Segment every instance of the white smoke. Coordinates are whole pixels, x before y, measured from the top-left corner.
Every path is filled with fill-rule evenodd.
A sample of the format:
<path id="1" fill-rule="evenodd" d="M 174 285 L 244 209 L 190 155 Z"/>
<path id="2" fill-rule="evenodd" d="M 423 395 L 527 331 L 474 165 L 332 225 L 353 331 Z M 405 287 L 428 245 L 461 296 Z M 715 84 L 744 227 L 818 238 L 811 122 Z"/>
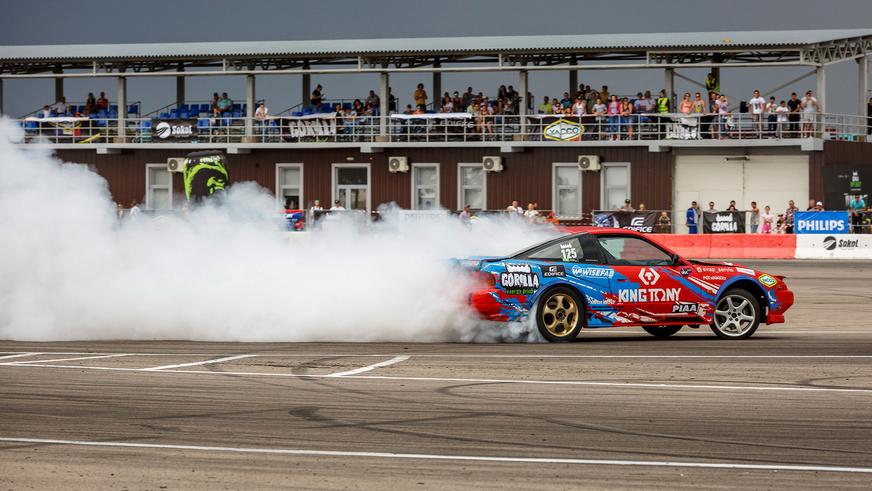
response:
<path id="1" fill-rule="evenodd" d="M 0 123 L 0 309 L 0 339 L 49 341 L 54 340 L 160 339 L 226 341 L 483 341 L 539 337 L 526 334 L 530 325 L 505 327 L 473 320 L 465 306 L 470 280 L 449 265 L 448 258 L 472 255 L 506 254 L 556 233 L 515 220 L 481 220 L 469 227 L 449 217 L 407 234 L 397 233 L 395 213 L 388 212 L 382 224 L 363 230 L 351 224 L 288 237 L 272 196 L 254 183 L 236 183 L 221 202 L 211 202 L 188 213 L 155 221 L 147 217 L 118 221 L 106 181 L 83 165 L 61 163 L 47 151 L 16 145 L 23 137 L 20 128 L 4 119 Z"/>

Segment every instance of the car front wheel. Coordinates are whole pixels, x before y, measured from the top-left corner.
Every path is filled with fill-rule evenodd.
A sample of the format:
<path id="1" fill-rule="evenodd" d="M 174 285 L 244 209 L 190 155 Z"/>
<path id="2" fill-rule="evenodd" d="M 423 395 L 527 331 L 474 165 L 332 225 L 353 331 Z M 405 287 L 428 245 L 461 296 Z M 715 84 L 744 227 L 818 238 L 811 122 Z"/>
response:
<path id="1" fill-rule="evenodd" d="M 576 293 L 567 288 L 556 288 L 543 294 L 538 304 L 537 325 L 540 332 L 545 339 L 551 342 L 571 342 L 576 338 L 583 326 L 584 308 Z"/>
<path id="2" fill-rule="evenodd" d="M 747 291 L 738 289 L 728 291 L 719 299 L 715 310 L 711 327 L 713 331 L 720 339 L 745 339 L 751 337 L 758 327 L 760 320 L 760 306 L 758 300 Z"/>

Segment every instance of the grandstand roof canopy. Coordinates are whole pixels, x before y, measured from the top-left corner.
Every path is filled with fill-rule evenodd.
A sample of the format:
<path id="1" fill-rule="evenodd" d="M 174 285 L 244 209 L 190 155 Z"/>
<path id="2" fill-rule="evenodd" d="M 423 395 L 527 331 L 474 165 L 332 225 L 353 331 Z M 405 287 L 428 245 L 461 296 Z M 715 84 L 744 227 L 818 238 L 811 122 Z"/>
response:
<path id="1" fill-rule="evenodd" d="M 872 53 L 872 29 L 798 30 L 516 36 L 277 41 L 10 46 L 0 46 L 0 76 L 33 75 L 64 76 L 64 72 L 87 70 L 102 74 L 144 74 L 192 68 L 205 68 L 220 71 L 244 72 L 310 69 L 313 73 L 338 66 L 350 71 L 443 70 L 452 65 L 459 71 L 479 71 L 482 67 L 503 70 L 562 68 L 578 64 L 616 62 L 637 67 L 700 66 L 823 65 Z"/>

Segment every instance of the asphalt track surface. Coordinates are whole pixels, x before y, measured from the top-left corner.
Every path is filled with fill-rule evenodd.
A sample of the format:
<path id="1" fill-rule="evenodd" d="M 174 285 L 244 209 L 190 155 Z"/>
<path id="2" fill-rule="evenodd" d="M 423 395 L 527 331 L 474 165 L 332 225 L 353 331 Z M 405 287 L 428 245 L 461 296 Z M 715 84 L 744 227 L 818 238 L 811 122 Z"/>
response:
<path id="1" fill-rule="evenodd" d="M 257 489 L 275 487 L 316 488 L 499 488 L 869 488 L 872 481 L 872 347 L 870 262 L 786 262 L 748 263 L 787 277 L 798 298 L 784 325 L 762 327 L 750 341 L 719 341 L 707 328 L 683 331 L 670 340 L 658 340 L 637 329 L 586 332 L 573 344 L 325 344 L 148 342 L 0 343 L 0 489 Z"/>

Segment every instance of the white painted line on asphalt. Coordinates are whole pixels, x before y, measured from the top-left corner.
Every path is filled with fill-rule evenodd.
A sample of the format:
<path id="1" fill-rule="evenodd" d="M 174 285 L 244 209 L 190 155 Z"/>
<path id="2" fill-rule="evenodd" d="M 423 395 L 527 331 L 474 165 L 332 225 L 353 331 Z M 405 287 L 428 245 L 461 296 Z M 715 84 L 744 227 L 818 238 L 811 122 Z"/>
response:
<path id="1" fill-rule="evenodd" d="M 210 446 L 170 444 L 75 440 L 0 437 L 0 442 L 26 444 L 83 446 L 92 447 L 126 448 L 217 452 L 328 457 L 343 457 L 428 460 L 547 464 L 599 465 L 618 466 L 663 467 L 780 471 L 848 473 L 872 473 L 872 467 L 857 467 L 817 465 L 761 464 L 750 463 L 663 461 L 563 458 L 520 457 L 512 456 L 489 456 L 405 453 L 365 451 L 345 451 L 302 449 Z"/>
<path id="2" fill-rule="evenodd" d="M 30 360 L 9 362 L 8 365 L 20 365 L 29 364 L 48 363 L 52 363 L 68 361 L 87 360 L 111 358 L 129 356 L 129 353 L 124 353 L 122 354 L 110 354 L 91 356 L 83 356 L 68 358 Z"/>
<path id="3" fill-rule="evenodd" d="M 169 374 L 208 375 L 298 378 L 339 378 L 343 380 L 383 380 L 437 382 L 481 383 L 496 384 L 562 385 L 569 386 L 596 386 L 614 388 L 645 388 L 649 389 L 721 391 L 752 391 L 834 393 L 848 393 L 872 395 L 872 388 L 866 389 L 831 388 L 824 387 L 786 386 L 720 385 L 626 382 L 608 382 L 569 380 L 564 381 L 558 380 L 496 379 L 394 376 L 361 375 L 337 377 L 328 375 L 258 372 L 183 370 L 163 369 L 159 370 L 138 368 L 100 367 L 65 365 L 26 365 L 9 363 L 4 366 L 43 368 L 143 372 Z"/>
<path id="4" fill-rule="evenodd" d="M 375 369 L 392 365 L 409 359 L 411 356 L 397 356 L 385 361 L 369 365 L 348 371 L 329 374 L 328 377 L 342 377 L 354 375 L 367 372 Z"/>
<path id="5" fill-rule="evenodd" d="M 244 355 L 238 355 L 195 362 L 160 366 L 142 369 L 144 371 L 159 371 L 178 368 L 196 366 L 210 364 L 220 363 L 229 361 L 258 356 L 253 354 L 248 354 Z"/>
<path id="6" fill-rule="evenodd" d="M 15 358 L 33 356 L 42 354 L 43 353 L 35 352 L 26 352 L 22 353 L 18 353 L 0 356 L 0 360 L 10 359 Z"/>

